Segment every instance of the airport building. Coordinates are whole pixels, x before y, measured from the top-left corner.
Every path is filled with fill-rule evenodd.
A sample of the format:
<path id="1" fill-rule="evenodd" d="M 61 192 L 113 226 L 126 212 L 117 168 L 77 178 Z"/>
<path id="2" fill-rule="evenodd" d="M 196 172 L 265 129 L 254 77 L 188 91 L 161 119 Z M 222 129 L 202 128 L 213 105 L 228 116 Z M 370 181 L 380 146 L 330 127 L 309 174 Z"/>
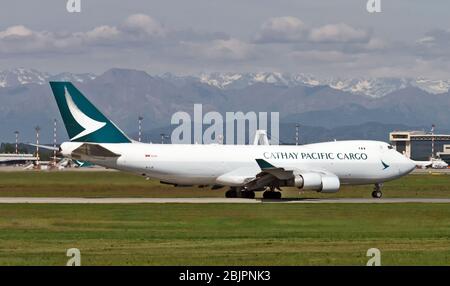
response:
<path id="1" fill-rule="evenodd" d="M 450 144 L 445 144 L 443 147 L 443 151 L 441 152 L 437 152 L 438 157 L 442 159 L 444 161 L 450 165 Z"/>
<path id="2" fill-rule="evenodd" d="M 11 153 L 13 154 L 5 153 L 7 154 L 2 153 L 4 154 L 0 154 L 0 165 L 6 165 L 23 164 L 32 162 L 37 161 L 38 158 L 36 157 L 32 154 L 19 154 Z"/>
<path id="3" fill-rule="evenodd" d="M 450 135 L 425 133 L 424 131 L 395 131 L 390 133 L 390 139 L 391 143 L 397 151 L 416 161 L 428 161 L 433 154 L 433 158 L 440 158 L 450 164 Z"/>

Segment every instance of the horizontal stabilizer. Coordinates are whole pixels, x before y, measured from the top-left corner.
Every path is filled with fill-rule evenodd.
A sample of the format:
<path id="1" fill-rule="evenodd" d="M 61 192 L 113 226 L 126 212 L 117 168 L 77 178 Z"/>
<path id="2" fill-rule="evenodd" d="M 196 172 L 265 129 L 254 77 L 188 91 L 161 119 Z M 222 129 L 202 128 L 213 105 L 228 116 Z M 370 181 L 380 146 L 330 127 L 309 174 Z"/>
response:
<path id="1" fill-rule="evenodd" d="M 120 157 L 121 155 L 113 152 L 97 144 L 84 143 L 79 147 L 72 151 L 72 157 L 81 156 L 93 157 L 114 158 Z"/>

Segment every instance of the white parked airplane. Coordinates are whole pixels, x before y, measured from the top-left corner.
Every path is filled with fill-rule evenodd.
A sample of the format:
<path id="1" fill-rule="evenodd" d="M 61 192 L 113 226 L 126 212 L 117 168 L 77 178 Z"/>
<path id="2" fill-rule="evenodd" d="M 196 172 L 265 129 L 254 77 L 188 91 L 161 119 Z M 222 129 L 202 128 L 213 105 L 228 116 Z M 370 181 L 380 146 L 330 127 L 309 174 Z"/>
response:
<path id="1" fill-rule="evenodd" d="M 87 161 L 106 167 L 139 174 L 146 177 L 157 179 L 164 183 L 180 186 L 185 185 L 212 185 L 213 189 L 224 186 L 231 187 L 226 193 L 226 197 L 242 197 L 253 198 L 256 191 L 264 191 L 263 198 L 281 198 L 280 187 L 289 186 L 326 193 L 336 193 L 342 184 L 375 184 L 372 196 L 378 198 L 382 197 L 381 188 L 383 182 L 395 179 L 410 173 L 415 167 L 415 163 L 396 151 L 387 143 L 375 141 L 342 141 L 312 144 L 300 146 L 260 145 L 229 145 L 213 144 L 207 145 L 145 144 L 131 140 L 114 124 L 100 112 L 69 82 L 51 82 L 50 84 L 71 141 L 62 143 L 60 149 L 62 155 L 76 160 Z"/>
<path id="2" fill-rule="evenodd" d="M 440 159 L 433 158 L 429 161 L 414 161 L 417 167 L 424 169 L 428 168 L 439 169 L 444 169 L 448 167 L 448 164 L 444 161 Z"/>

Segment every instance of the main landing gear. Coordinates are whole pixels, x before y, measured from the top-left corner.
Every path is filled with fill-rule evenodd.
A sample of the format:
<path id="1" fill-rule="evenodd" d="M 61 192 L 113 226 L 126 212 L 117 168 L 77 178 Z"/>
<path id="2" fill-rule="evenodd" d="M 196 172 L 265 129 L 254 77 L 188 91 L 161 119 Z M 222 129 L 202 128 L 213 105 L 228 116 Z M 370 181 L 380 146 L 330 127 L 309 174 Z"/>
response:
<path id="1" fill-rule="evenodd" d="M 269 190 L 263 193 L 263 198 L 266 199 L 281 199 L 281 192 Z"/>
<path id="2" fill-rule="evenodd" d="M 231 187 L 225 194 L 226 199 L 227 198 L 245 198 L 254 199 L 255 197 L 255 192 L 251 190 L 248 190 L 236 187 Z M 275 191 L 275 187 L 272 187 L 265 191 L 264 190 L 263 197 L 265 199 L 281 199 L 282 196 L 280 191 Z"/>
<path id="3" fill-rule="evenodd" d="M 228 198 L 239 198 L 237 197 L 243 198 L 247 198 L 251 199 L 255 198 L 255 194 L 254 191 L 244 190 L 239 190 L 239 189 L 235 187 L 231 187 L 225 194 L 225 197 Z"/>
<path id="4" fill-rule="evenodd" d="M 232 187 L 233 188 L 231 188 L 225 193 L 225 197 L 228 198 L 236 198 L 238 197 L 238 193 L 237 189 Z"/>
<path id="5" fill-rule="evenodd" d="M 376 183 L 374 187 L 374 191 L 372 193 L 372 197 L 374 198 L 378 198 L 378 199 L 382 197 L 382 193 L 381 188 L 382 190 L 382 184 L 380 183 Z"/>
<path id="6" fill-rule="evenodd" d="M 263 194 L 263 198 L 266 199 L 281 199 L 281 194 L 281 189 L 278 187 L 270 186 L 268 191 L 267 189 Z M 279 190 L 280 190 L 280 191 L 276 191 L 275 192 L 275 188 Z"/>

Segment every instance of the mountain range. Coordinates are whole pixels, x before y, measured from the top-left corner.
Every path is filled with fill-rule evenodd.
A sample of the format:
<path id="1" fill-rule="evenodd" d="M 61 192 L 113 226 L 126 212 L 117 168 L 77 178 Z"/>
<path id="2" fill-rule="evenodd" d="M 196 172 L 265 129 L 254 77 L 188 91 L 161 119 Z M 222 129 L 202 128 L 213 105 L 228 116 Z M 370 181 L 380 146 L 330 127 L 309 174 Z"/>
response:
<path id="1" fill-rule="evenodd" d="M 13 142 L 15 129 L 20 131 L 22 141 L 34 140 L 34 126 L 39 125 L 42 129 L 42 137 L 51 141 L 53 117 L 61 120 L 47 81 L 72 81 L 95 104 L 108 116 L 134 138 L 137 134 L 137 116 L 143 115 L 144 139 L 160 142 L 160 133 L 169 133 L 175 126 L 169 125 L 173 112 L 184 111 L 192 114 L 194 103 L 203 103 L 203 112 L 217 111 L 223 114 L 229 111 L 280 112 L 280 141 L 292 144 L 295 136 L 295 123 L 301 124 L 301 143 L 338 139 L 367 139 L 388 140 L 388 132 L 394 129 L 429 129 L 432 123 L 437 125 L 436 131 L 450 130 L 450 80 L 434 80 L 422 78 L 411 79 L 403 78 L 378 78 L 322 79 L 306 74 L 287 74 L 275 72 L 245 73 L 203 73 L 198 75 L 178 76 L 173 74 L 151 75 L 143 71 L 113 68 L 99 75 L 88 73 L 77 74 L 69 73 L 50 74 L 32 69 L 19 68 L 0 71 L 0 141 Z M 60 140 L 66 140 L 66 134 L 61 130 L 57 133 Z"/>

